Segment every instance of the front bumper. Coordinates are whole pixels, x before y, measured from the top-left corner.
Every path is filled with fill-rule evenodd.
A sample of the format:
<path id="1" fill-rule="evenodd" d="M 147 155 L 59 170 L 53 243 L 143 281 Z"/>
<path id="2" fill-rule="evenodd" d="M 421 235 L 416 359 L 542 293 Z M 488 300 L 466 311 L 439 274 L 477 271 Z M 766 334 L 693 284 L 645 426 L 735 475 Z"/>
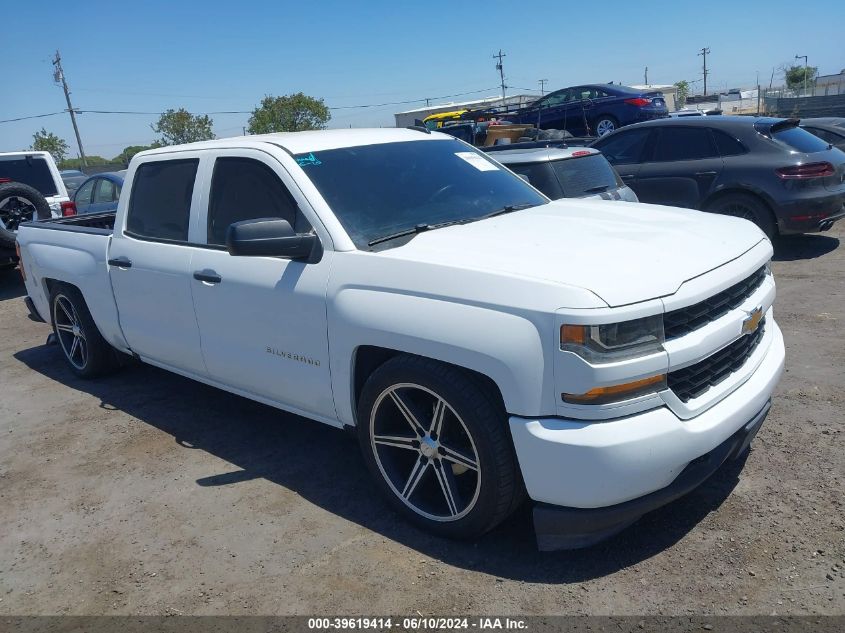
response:
<path id="1" fill-rule="evenodd" d="M 594 422 L 563 418 L 528 419 L 514 416 L 510 418 L 512 438 L 528 494 L 534 501 L 578 512 L 605 509 L 648 496 L 673 484 L 691 463 L 713 452 L 748 425 L 767 405 L 783 370 L 785 354 L 783 336 L 772 319 L 772 336 L 761 362 L 745 381 L 717 403 L 688 419 L 681 419 L 666 406 L 659 407 L 618 419 Z"/>
<path id="2" fill-rule="evenodd" d="M 539 549 L 543 551 L 584 548 L 617 533 L 634 522 L 646 513 L 663 506 L 691 492 L 715 473 L 725 462 L 740 457 L 748 448 L 762 425 L 771 407 L 770 400 L 757 414 L 733 435 L 711 451 L 691 462 L 669 486 L 642 497 L 609 507 L 590 509 L 567 508 L 543 504 L 536 505 L 534 509 L 534 525 Z"/>

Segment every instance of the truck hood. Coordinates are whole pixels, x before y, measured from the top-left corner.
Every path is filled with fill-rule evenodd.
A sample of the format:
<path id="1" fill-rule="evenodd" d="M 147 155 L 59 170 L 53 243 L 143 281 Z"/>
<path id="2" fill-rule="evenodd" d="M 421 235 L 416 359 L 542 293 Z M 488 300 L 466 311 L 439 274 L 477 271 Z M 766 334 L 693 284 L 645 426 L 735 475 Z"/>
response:
<path id="1" fill-rule="evenodd" d="M 646 204 L 569 199 L 468 224 L 443 228 L 419 234 L 403 246 L 381 252 L 383 256 L 525 277 L 584 288 L 595 294 L 611 307 L 634 303 L 674 294 L 683 283 L 736 259 L 766 238 L 754 224 L 745 220 L 696 211 Z"/>

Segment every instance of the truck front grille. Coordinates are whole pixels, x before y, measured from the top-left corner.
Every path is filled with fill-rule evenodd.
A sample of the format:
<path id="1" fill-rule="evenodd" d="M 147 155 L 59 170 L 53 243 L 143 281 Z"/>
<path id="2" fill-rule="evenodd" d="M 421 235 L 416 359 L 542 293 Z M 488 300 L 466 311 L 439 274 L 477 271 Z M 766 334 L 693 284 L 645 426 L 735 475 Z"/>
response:
<path id="1" fill-rule="evenodd" d="M 669 387 L 681 401 L 685 402 L 698 397 L 714 386 L 720 383 L 743 366 L 759 344 L 763 336 L 765 327 L 765 319 L 763 319 L 756 330 L 752 333 L 744 336 L 698 363 L 669 373 L 667 379 Z"/>
<path id="2" fill-rule="evenodd" d="M 682 336 L 720 318 L 743 303 L 762 283 L 766 275 L 765 266 L 761 268 L 747 278 L 707 299 L 696 304 L 668 312 L 664 316 L 664 324 L 665 336 L 667 340 Z"/>

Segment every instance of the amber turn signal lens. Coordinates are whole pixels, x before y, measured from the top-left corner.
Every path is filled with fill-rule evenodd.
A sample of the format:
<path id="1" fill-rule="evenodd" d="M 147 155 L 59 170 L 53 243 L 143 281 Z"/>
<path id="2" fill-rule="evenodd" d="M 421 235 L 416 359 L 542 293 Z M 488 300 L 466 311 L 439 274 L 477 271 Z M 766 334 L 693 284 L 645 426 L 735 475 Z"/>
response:
<path id="1" fill-rule="evenodd" d="M 560 339 L 561 345 L 572 344 L 584 345 L 586 343 L 587 327 L 579 325 L 562 325 L 560 331 Z"/>
<path id="2" fill-rule="evenodd" d="M 666 374 L 661 374 L 629 383 L 595 388 L 583 394 L 560 394 L 565 402 L 576 404 L 599 404 L 628 399 L 647 392 L 656 391 L 666 386 Z"/>

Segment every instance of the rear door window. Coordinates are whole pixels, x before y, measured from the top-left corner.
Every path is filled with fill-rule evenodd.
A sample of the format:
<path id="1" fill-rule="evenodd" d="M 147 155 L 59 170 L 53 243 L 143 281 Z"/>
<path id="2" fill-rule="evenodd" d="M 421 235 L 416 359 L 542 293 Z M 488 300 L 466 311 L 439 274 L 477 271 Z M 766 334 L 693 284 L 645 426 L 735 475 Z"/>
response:
<path id="1" fill-rule="evenodd" d="M 0 157 L 0 183 L 10 181 L 26 184 L 36 189 L 44 196 L 54 196 L 58 194 L 56 184 L 47 162 L 44 158 L 35 156 L 13 156 L 11 157 Z"/>
<path id="2" fill-rule="evenodd" d="M 772 138 L 777 142 L 786 146 L 791 150 L 803 153 L 810 153 L 828 150 L 828 142 L 823 140 L 801 128 L 797 127 L 789 127 L 773 133 Z"/>
<path id="3" fill-rule="evenodd" d="M 747 151 L 742 143 L 724 132 L 713 129 L 712 132 L 715 143 L 719 152 L 722 157 L 733 156 L 743 154 Z"/>
<path id="4" fill-rule="evenodd" d="M 592 195 L 616 188 L 621 185 L 613 168 L 601 154 L 594 154 L 587 156 L 556 161 L 552 163 L 556 175 L 560 183 L 564 197 L 574 198 Z"/>
<path id="5" fill-rule="evenodd" d="M 632 164 L 639 163 L 643 155 L 646 144 L 652 131 L 648 129 L 635 129 L 616 133 L 593 146 L 601 151 L 609 162 L 613 164 Z"/>
<path id="6" fill-rule="evenodd" d="M 673 127 L 668 126 L 660 129 L 654 153 L 654 162 L 661 162 L 691 160 L 696 160 L 715 157 L 719 155 L 707 128 L 701 127 Z"/>
<path id="7" fill-rule="evenodd" d="M 188 237 L 189 218 L 195 178 L 198 166 L 198 158 L 149 162 L 140 165 L 136 172 L 130 198 L 127 220 L 127 233 L 134 237 L 175 241 L 187 241 Z"/>

